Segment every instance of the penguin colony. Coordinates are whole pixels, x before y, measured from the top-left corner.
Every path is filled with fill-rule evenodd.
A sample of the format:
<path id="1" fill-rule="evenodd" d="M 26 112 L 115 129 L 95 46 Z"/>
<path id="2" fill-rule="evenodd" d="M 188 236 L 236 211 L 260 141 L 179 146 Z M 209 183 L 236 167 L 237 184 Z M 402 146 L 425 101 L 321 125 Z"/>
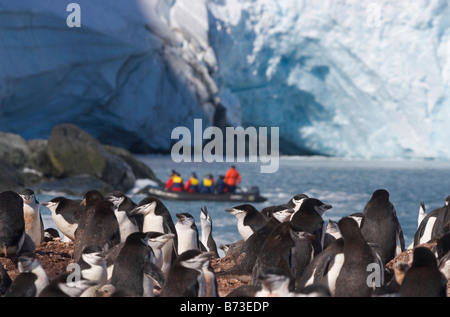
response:
<path id="1" fill-rule="evenodd" d="M 361 212 L 343 217 L 338 221 L 324 221 L 324 215 L 332 206 L 305 194 L 297 194 L 285 204 L 266 207 L 259 211 L 251 204 L 232 206 L 224 211 L 236 217 L 238 230 L 242 239 L 220 247 L 225 253 L 224 259 L 220 259 L 217 246 L 213 238 L 212 218 L 206 207 L 200 208 L 200 231 L 191 213 L 169 211 L 160 199 L 150 196 L 136 203 L 124 194 L 116 191 L 104 196 L 96 190 L 87 191 L 80 201 L 59 197 L 39 204 L 31 188 L 21 192 L 7 191 L 0 193 L 0 256 L 8 258 L 17 266 L 19 273 L 13 281 L 0 264 L 0 295 L 6 297 L 199 297 L 219 297 L 217 280 L 219 276 L 235 278 L 248 281 L 224 296 L 231 297 L 406 297 L 414 296 L 447 297 L 447 282 L 450 277 L 450 195 L 443 206 L 427 213 L 424 204 L 420 203 L 417 230 L 412 244 L 406 248 L 402 230 L 388 192 L 383 189 L 375 190 Z M 73 245 L 73 255 L 67 271 L 50 280 L 42 265 L 36 247 L 45 242 L 60 239 Z M 41 205 L 49 207 L 56 227 L 44 230 L 40 210 Z M 233 265 L 227 269 L 215 272 L 211 263 L 212 259 L 225 260 Z M 396 256 L 408 249 L 412 255 L 406 260 L 396 262 L 391 269 L 387 266 Z M 433 247 L 424 247 L 422 243 L 431 243 Z"/>

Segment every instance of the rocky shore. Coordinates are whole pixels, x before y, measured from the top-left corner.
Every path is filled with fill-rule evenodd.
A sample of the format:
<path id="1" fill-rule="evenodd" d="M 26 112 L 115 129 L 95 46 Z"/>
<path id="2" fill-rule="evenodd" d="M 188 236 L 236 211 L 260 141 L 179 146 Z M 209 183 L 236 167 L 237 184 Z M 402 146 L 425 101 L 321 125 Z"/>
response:
<path id="1" fill-rule="evenodd" d="M 72 242 L 52 241 L 42 243 L 42 244 L 36 247 L 36 253 L 39 257 L 47 274 L 50 279 L 54 278 L 59 275 L 66 272 L 69 263 L 73 262 L 73 247 Z M 236 259 L 230 256 L 226 256 L 218 259 L 211 259 L 211 264 L 216 274 L 219 296 L 223 297 L 227 296 L 230 292 L 242 285 L 246 285 L 250 284 L 250 276 L 244 276 L 224 275 L 219 273 L 229 270 L 235 263 Z M 10 278 L 14 280 L 19 273 L 14 263 L 9 259 L 4 257 L 0 257 L 0 261 Z M 395 264 L 397 261 L 407 262 L 412 260 L 412 248 L 400 254 L 386 265 L 387 271 L 392 271 Z M 434 242 L 421 245 L 431 249 L 435 246 Z M 447 285 L 447 296 L 450 296 L 450 280 Z M 102 294 L 98 294 L 98 297 L 102 297 Z"/>
<path id="2" fill-rule="evenodd" d="M 54 127 L 48 140 L 41 139 L 37 140 L 27 140 L 16 134 L 0 132 L 0 192 L 6 190 L 19 190 L 30 186 L 37 192 L 59 192 L 67 195 L 82 196 L 88 189 L 95 188 L 104 193 L 116 190 L 127 191 L 133 187 L 137 179 L 149 179 L 158 184 L 161 183 L 150 168 L 125 149 L 102 144 L 95 138 L 83 130 L 72 124 L 61 124 Z"/>

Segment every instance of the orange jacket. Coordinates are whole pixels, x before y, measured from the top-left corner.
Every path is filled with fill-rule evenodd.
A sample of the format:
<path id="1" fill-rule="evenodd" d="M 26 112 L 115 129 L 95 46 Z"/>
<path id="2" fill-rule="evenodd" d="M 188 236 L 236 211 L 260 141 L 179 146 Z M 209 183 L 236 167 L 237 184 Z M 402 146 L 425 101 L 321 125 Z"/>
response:
<path id="1" fill-rule="evenodd" d="M 227 172 L 225 176 L 224 181 L 227 185 L 231 186 L 235 186 L 241 183 L 241 177 L 239 172 L 235 169 L 234 168 L 230 168 Z"/>

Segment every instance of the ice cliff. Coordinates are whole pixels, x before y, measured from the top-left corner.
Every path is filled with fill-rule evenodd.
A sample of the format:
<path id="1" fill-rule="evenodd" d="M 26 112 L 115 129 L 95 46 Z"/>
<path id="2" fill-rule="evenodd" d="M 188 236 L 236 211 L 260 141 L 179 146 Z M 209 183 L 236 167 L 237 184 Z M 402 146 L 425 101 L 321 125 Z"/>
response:
<path id="1" fill-rule="evenodd" d="M 320 154 L 336 156 L 372 158 L 416 157 L 450 158 L 448 119 L 450 115 L 449 93 L 450 69 L 450 11 L 448 2 L 437 0 L 398 1 L 378 0 L 359 1 L 267 0 L 166 0 L 74 1 L 81 6 L 81 28 L 69 28 L 66 24 L 68 1 L 47 0 L 35 1 L 17 0 L 0 3 L 0 130 L 18 133 L 26 138 L 47 137 L 55 124 L 62 122 L 75 123 L 104 142 L 140 151 L 170 149 L 170 130 L 181 125 L 190 128 L 195 117 L 204 119 L 204 125 L 280 126 L 280 151 L 291 154 Z"/>

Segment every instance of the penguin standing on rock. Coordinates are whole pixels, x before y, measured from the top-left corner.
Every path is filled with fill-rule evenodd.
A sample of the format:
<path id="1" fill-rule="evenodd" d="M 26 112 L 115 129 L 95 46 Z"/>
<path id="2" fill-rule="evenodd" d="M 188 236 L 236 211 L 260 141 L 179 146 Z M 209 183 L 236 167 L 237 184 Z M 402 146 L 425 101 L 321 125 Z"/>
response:
<path id="1" fill-rule="evenodd" d="M 44 227 L 42 219 L 40 212 L 40 205 L 36 198 L 35 194 L 33 190 L 27 188 L 19 193 L 22 198 L 24 202 L 24 209 L 23 207 L 25 226 L 25 232 L 30 236 L 36 246 L 40 244 L 44 241 Z"/>
<path id="2" fill-rule="evenodd" d="M 404 276 L 403 281 L 400 287 L 400 295 L 403 297 L 446 297 L 447 291 L 447 280 L 443 274 L 438 270 L 436 258 L 432 251 L 424 247 L 416 247 L 413 252 L 413 260 L 410 268 L 406 272 Z"/>
<path id="3" fill-rule="evenodd" d="M 63 197 L 57 197 L 49 201 L 41 203 L 42 206 L 46 207 L 50 210 L 52 215 L 52 219 L 56 226 L 63 235 L 72 241 L 76 240 L 75 239 L 75 232 L 78 227 L 79 217 L 84 207 L 81 205 L 82 201 L 77 199 L 74 200 Z"/>
<path id="4" fill-rule="evenodd" d="M 25 224 L 23 210 L 23 200 L 17 192 L 9 191 L 0 193 L 0 253 L 7 257 L 15 255 L 19 255 L 25 240 Z"/>

